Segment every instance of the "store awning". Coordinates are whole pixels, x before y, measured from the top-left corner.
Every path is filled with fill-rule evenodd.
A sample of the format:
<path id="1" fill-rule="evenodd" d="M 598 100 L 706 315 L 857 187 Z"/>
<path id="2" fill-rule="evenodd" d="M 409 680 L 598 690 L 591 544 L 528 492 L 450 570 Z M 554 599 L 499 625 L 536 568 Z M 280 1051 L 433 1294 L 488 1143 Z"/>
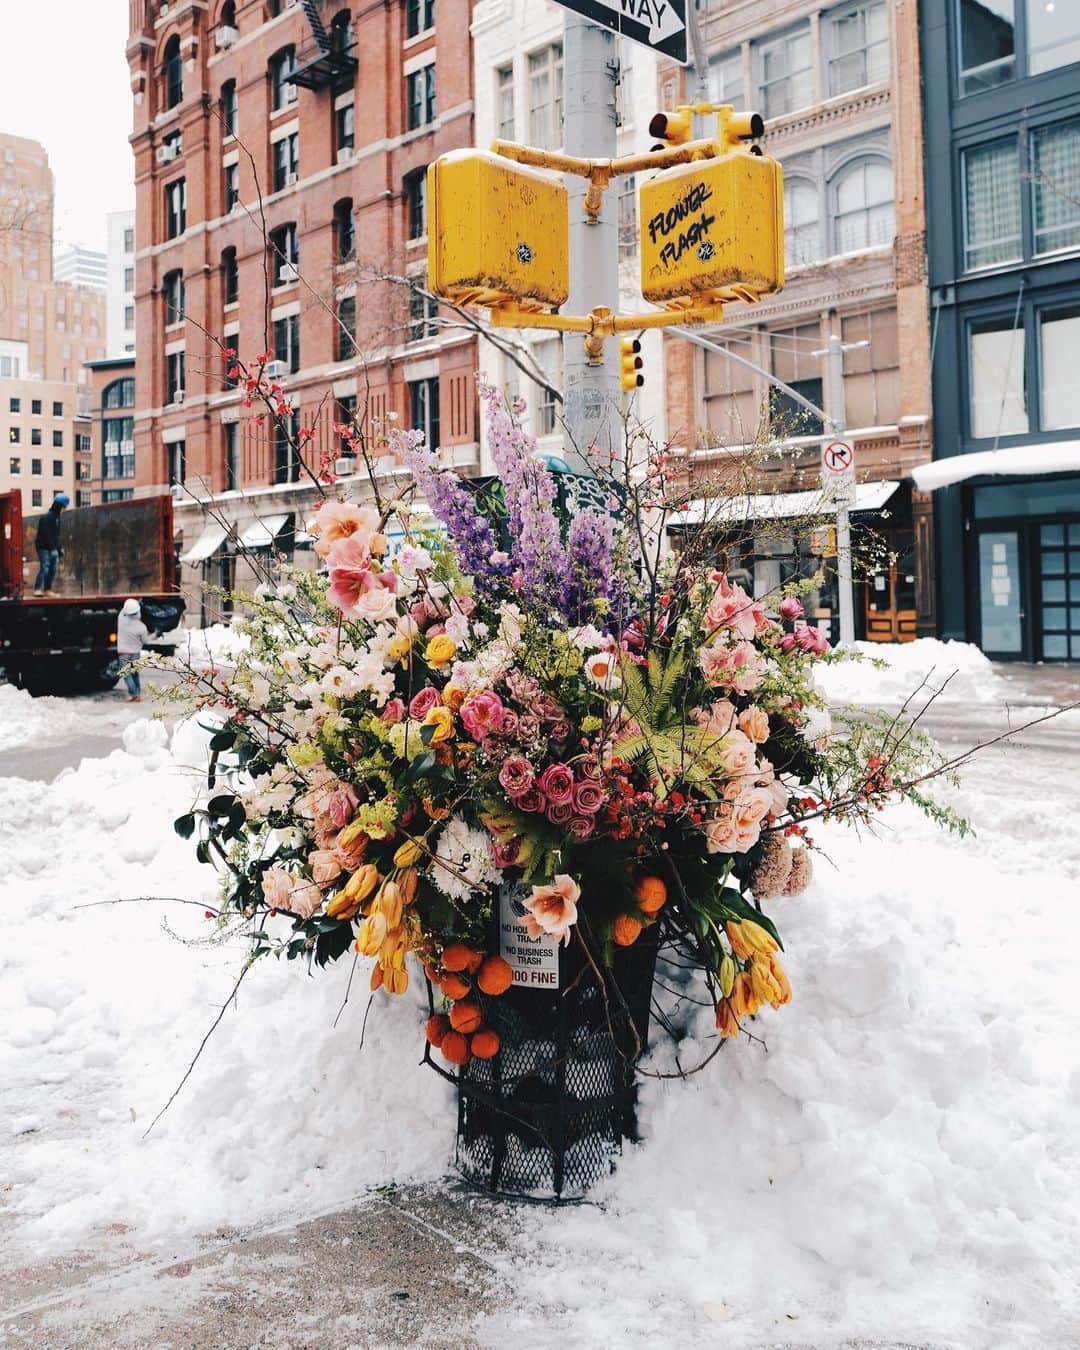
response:
<path id="1" fill-rule="evenodd" d="M 204 527 L 201 533 L 191 548 L 181 555 L 181 562 L 188 564 L 197 564 L 212 556 L 221 546 L 225 539 L 228 531 L 226 526 L 216 521 L 208 521 Z"/>
<path id="2" fill-rule="evenodd" d="M 685 509 L 674 512 L 667 522 L 669 530 L 698 525 L 706 521 L 710 524 L 730 524 L 739 522 L 790 519 L 820 515 L 833 512 L 835 507 L 821 490 L 771 494 L 755 494 L 724 499 L 694 499 L 688 502 Z M 857 512 L 879 510 L 899 488 L 899 481 L 887 480 L 856 485 L 854 503 L 850 509 Z"/>
<path id="3" fill-rule="evenodd" d="M 244 526 L 238 537 L 238 547 L 249 549 L 269 548 L 274 545 L 278 535 L 288 520 L 288 513 L 266 517 L 250 522 Z"/>
<path id="4" fill-rule="evenodd" d="M 1080 441 L 1061 441 L 1045 443 L 1020 445 L 996 450 L 954 455 L 919 466 L 912 471 L 912 478 L 918 490 L 931 491 L 983 475 L 1012 476 L 1034 476 L 1080 470 Z"/>

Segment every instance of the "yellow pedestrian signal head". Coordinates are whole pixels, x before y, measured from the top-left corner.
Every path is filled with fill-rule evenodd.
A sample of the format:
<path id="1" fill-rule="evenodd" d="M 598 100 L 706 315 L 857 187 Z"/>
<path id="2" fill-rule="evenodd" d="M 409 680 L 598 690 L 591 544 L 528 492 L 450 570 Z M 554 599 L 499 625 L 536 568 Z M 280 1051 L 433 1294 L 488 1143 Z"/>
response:
<path id="1" fill-rule="evenodd" d="M 736 113 L 731 105 L 722 105 L 717 113 L 718 127 L 718 140 L 724 153 L 742 146 L 743 142 L 759 140 L 764 134 L 764 121 L 758 112 Z"/>
<path id="2" fill-rule="evenodd" d="M 682 107 L 677 110 L 655 114 L 649 124 L 649 134 L 671 146 L 684 144 L 690 139 L 692 131 L 692 114 L 689 108 Z"/>
<path id="3" fill-rule="evenodd" d="M 484 151 L 464 150 L 445 154 L 428 167 L 427 188 L 430 215 L 428 235 L 429 290 L 458 304 L 494 307 L 509 303 L 535 310 L 559 307 L 569 296 L 568 195 L 564 185 L 539 171 Z"/>
<path id="4" fill-rule="evenodd" d="M 660 171 L 639 189 L 641 233 L 641 291 L 647 301 L 674 307 L 697 301 L 754 300 L 782 288 L 784 279 L 783 174 L 777 161 L 740 146 L 716 158 L 702 159 Z"/>
<path id="5" fill-rule="evenodd" d="M 620 379 L 622 390 L 627 393 L 643 386 L 644 378 L 642 374 L 643 360 L 639 354 L 641 350 L 641 343 L 638 339 L 622 338 L 620 342 Z"/>

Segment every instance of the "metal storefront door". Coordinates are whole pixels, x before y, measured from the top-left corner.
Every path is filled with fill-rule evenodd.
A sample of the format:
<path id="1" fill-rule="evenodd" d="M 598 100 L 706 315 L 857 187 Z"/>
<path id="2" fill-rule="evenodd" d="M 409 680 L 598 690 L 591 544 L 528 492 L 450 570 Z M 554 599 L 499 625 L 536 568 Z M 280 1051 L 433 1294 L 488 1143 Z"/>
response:
<path id="1" fill-rule="evenodd" d="M 987 655 L 1022 660 L 1026 650 L 1026 629 L 1027 619 L 1023 603 L 1019 530 L 984 531 L 978 537 L 978 566 L 980 613 L 980 630 L 979 645 Z"/>

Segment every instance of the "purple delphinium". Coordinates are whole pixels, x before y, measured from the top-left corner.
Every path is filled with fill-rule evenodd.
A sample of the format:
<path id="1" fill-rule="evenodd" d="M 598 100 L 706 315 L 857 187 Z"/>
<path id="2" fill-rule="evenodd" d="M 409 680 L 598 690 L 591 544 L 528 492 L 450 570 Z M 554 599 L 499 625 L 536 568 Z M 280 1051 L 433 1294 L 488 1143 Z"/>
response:
<path id="1" fill-rule="evenodd" d="M 567 596 L 567 613 L 573 622 L 591 621 L 596 615 L 596 601 L 609 601 L 612 597 L 612 567 L 615 538 L 615 527 L 613 517 L 593 511 L 584 511 L 572 520 L 567 534 L 567 551 L 570 563 Z"/>

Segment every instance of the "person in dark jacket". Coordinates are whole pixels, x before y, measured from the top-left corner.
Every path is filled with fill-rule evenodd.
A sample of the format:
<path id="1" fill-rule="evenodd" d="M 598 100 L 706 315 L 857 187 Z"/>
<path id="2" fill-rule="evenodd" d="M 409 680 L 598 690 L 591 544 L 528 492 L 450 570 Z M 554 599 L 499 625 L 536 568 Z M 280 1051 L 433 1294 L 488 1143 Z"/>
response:
<path id="1" fill-rule="evenodd" d="M 35 539 L 35 545 L 39 560 L 39 571 L 33 587 L 36 594 L 54 595 L 53 587 L 60 559 L 63 555 L 61 536 L 61 516 L 71 499 L 63 493 L 56 496 L 48 512 L 40 518 Z"/>

